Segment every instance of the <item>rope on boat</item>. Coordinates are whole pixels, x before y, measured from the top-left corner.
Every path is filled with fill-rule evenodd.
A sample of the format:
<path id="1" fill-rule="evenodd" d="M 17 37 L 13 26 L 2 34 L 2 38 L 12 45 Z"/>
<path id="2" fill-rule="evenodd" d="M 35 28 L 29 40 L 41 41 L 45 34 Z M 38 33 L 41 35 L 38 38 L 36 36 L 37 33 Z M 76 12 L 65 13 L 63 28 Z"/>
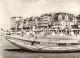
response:
<path id="1" fill-rule="evenodd" d="M 31 44 L 33 46 L 35 42 L 35 41 L 37 38 L 37 36 Z"/>

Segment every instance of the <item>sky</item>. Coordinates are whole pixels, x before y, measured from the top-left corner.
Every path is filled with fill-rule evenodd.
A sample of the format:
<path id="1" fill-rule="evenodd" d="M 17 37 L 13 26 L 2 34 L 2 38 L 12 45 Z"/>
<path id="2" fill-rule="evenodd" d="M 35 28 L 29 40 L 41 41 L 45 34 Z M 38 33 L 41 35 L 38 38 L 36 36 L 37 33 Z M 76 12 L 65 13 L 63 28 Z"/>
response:
<path id="1" fill-rule="evenodd" d="M 10 18 L 14 16 L 22 16 L 24 18 L 34 16 L 38 16 L 45 13 L 60 12 L 64 12 L 73 14 L 77 15 L 80 14 L 80 0 L 0 0 L 0 30 L 1 28 L 5 29 L 9 29 L 10 27 Z"/>

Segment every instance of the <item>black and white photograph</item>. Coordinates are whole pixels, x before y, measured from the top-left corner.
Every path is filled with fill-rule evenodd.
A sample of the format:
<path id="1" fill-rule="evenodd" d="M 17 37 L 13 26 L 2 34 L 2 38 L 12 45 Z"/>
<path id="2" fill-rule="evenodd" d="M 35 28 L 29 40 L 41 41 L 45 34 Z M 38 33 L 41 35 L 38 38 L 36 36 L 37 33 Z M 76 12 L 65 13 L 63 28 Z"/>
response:
<path id="1" fill-rule="evenodd" d="M 80 0 L 0 0 L 0 58 L 80 58 Z"/>

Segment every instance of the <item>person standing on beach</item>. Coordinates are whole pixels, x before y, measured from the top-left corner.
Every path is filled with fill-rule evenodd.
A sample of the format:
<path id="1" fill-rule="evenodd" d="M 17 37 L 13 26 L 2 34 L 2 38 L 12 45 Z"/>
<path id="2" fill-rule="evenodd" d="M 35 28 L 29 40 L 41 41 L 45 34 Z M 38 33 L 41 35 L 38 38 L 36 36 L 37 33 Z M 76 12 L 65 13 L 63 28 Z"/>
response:
<path id="1" fill-rule="evenodd" d="M 1 41 L 2 41 L 3 33 L 3 29 L 1 29 L 0 32 Z"/>

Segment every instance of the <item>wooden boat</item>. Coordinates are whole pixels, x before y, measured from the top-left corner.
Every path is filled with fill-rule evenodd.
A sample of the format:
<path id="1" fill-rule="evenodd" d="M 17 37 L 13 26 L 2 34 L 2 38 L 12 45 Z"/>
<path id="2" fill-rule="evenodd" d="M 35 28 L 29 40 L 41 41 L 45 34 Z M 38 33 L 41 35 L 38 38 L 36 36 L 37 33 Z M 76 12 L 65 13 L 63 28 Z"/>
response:
<path id="1" fill-rule="evenodd" d="M 67 52 L 76 51 L 80 50 L 80 40 L 75 38 L 76 37 L 69 36 L 64 36 L 66 35 L 63 36 L 59 35 L 49 36 L 45 36 L 47 35 L 40 37 L 34 37 L 28 36 L 24 37 L 26 36 L 14 35 L 16 36 L 11 35 L 7 35 L 5 38 L 10 42 L 15 45 L 26 50 L 28 50 L 36 52 Z"/>

